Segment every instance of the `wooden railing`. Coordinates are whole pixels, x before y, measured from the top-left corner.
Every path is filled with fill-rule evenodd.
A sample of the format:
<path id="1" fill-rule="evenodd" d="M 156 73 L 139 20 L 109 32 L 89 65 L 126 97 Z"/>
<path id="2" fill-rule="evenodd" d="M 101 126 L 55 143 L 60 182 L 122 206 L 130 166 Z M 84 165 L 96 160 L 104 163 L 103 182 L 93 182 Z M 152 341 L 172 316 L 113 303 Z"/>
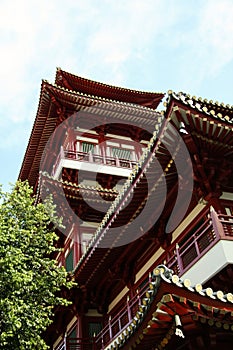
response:
<path id="1" fill-rule="evenodd" d="M 165 264 L 169 268 L 173 270 L 175 274 L 180 276 L 187 270 L 221 239 L 233 240 L 233 216 L 218 214 L 212 209 L 209 214 L 204 213 L 194 225 L 199 227 L 192 233 L 187 232 L 187 236 L 191 235 L 186 241 L 183 237 L 183 243 L 179 243 L 175 242 L 154 264 L 156 266 L 161 264 Z M 96 342 L 97 350 L 102 349 L 114 339 L 121 332 L 129 325 L 136 313 L 141 300 L 150 282 L 150 275 L 148 279 L 144 284 L 143 287 L 137 289 L 135 297 L 130 299 L 127 295 L 127 300 L 120 312 L 113 317 L 109 316 L 109 322 L 101 332 L 96 336 Z"/>
<path id="2" fill-rule="evenodd" d="M 123 331 L 127 328 L 132 321 L 139 309 L 139 307 L 149 288 L 149 284 L 151 283 L 151 279 L 149 278 L 143 287 L 138 289 L 135 296 L 132 298 L 127 298 L 126 306 L 125 304 L 118 314 L 115 314 L 113 318 L 109 317 L 109 320 L 107 324 L 97 336 L 92 338 L 68 338 L 64 339 L 62 343 L 60 343 L 56 350 L 100 350 L 107 346 L 114 339 Z"/>
<path id="3" fill-rule="evenodd" d="M 223 228 L 223 232 L 225 239 L 233 239 L 233 216 L 226 215 L 220 214 L 218 216 Z"/>
<path id="4" fill-rule="evenodd" d="M 177 242 L 174 250 L 173 251 L 170 249 L 166 252 L 167 258 L 165 258 L 165 264 L 174 271 L 177 275 L 181 275 L 195 263 L 200 257 L 204 255 L 206 251 L 210 249 L 212 245 L 216 243 L 218 238 L 218 234 L 214 230 L 212 223 L 211 218 L 208 218 L 188 239 L 181 243 Z"/>
<path id="5" fill-rule="evenodd" d="M 193 266 L 205 253 L 221 239 L 226 240 L 233 240 L 233 216 L 218 214 L 212 209 L 207 219 L 205 214 L 200 217 L 196 224 L 200 224 L 193 234 L 187 239 L 183 239 L 183 243 L 178 241 L 169 248 L 160 258 L 158 262 L 159 263 L 163 262 L 166 266 L 172 269 L 176 274 L 180 276 Z M 186 237 L 190 235 L 187 233 Z"/>
<path id="6" fill-rule="evenodd" d="M 151 283 L 150 278 L 142 288 L 137 290 L 136 295 L 132 298 L 127 297 L 126 303 L 122 309 L 113 317 L 110 316 L 108 323 L 96 337 L 95 339 L 96 343 L 96 350 L 100 350 L 107 346 L 111 342 L 130 325 L 138 310 L 142 300 L 145 294 L 149 287 L 149 283 Z"/>
<path id="7" fill-rule="evenodd" d="M 96 341 L 95 343 L 95 338 L 65 338 L 62 342 L 57 348 L 56 346 L 56 350 L 97 350 Z"/>
<path id="8" fill-rule="evenodd" d="M 68 338 L 67 341 L 66 350 L 97 350 L 97 348 L 96 343 L 94 338 Z"/>
<path id="9" fill-rule="evenodd" d="M 174 242 L 168 250 L 161 255 L 157 261 L 155 261 L 154 266 L 164 264 L 169 268 L 173 270 L 175 274 L 180 276 L 191 267 L 210 249 L 221 239 L 226 240 L 233 240 L 233 216 L 218 214 L 212 209 L 209 214 L 204 213 L 195 223 L 196 230 L 192 233 L 193 229 L 188 232 L 186 236 L 189 238 L 185 240 L 183 236 L 181 243 L 180 241 Z M 142 299 L 145 295 L 146 290 L 151 282 L 150 274 L 145 281 L 141 281 L 141 288 L 139 287 L 136 292 L 135 296 L 131 298 L 127 294 L 126 301 L 121 310 L 114 316 L 110 316 L 107 324 L 97 336 L 88 342 L 86 344 L 83 339 L 67 339 L 66 346 L 55 350 L 99 350 L 103 349 L 109 344 L 131 323 L 137 312 Z"/>
<path id="10" fill-rule="evenodd" d="M 52 176 L 54 176 L 59 165 L 62 159 L 66 159 L 84 162 L 88 162 L 98 164 L 111 166 L 132 169 L 134 165 L 135 167 L 136 161 L 114 157 L 97 154 L 95 154 L 91 152 L 88 153 L 79 151 L 63 150 L 63 148 L 61 148 L 61 150 L 59 154 L 53 167 L 52 174 Z"/>

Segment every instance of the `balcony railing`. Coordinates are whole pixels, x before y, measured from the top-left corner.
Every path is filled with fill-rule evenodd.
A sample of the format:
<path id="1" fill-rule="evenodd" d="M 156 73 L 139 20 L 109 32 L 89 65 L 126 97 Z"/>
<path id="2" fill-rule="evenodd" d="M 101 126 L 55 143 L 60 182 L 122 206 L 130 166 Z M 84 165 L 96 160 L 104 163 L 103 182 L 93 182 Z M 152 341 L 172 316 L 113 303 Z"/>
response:
<path id="1" fill-rule="evenodd" d="M 141 304 L 142 300 L 145 296 L 146 292 L 148 289 L 151 282 L 150 278 L 141 289 L 138 289 L 136 295 L 132 298 L 127 297 L 126 303 L 122 309 L 113 317 L 110 316 L 108 323 L 103 329 L 96 337 L 96 344 L 97 350 L 103 349 L 105 347 L 115 339 L 116 339 L 118 335 L 124 331 L 131 323 L 133 319 L 136 315 L 138 311 Z"/>
<path id="2" fill-rule="evenodd" d="M 221 215 L 218 215 L 220 221 L 222 225 L 224 233 L 224 237 L 227 239 L 233 239 L 233 216 L 224 215 L 220 214 Z"/>
<path id="3" fill-rule="evenodd" d="M 173 270 L 176 275 L 181 275 L 194 265 L 197 260 L 198 260 L 220 240 L 233 240 L 233 216 L 218 214 L 212 209 L 209 214 L 203 214 L 195 223 L 195 227 L 199 227 L 189 231 L 186 236 L 191 236 L 186 240 L 183 238 L 181 242 L 174 242 L 168 250 L 158 258 L 154 265 L 164 264 Z M 129 326 L 136 314 L 151 281 L 150 276 L 143 282 L 133 298 L 126 296 L 126 301 L 120 311 L 112 317 L 110 316 L 107 324 L 97 336 L 85 344 L 84 340 L 76 339 L 67 339 L 66 343 L 66 347 L 62 347 L 55 350 L 99 350 L 103 349 L 111 343 L 121 333 Z"/>
<path id="4" fill-rule="evenodd" d="M 79 162 L 85 162 L 116 167 L 120 168 L 131 169 L 134 167 L 137 162 L 129 159 L 123 159 L 116 157 L 107 156 L 98 154 L 95 154 L 91 152 L 88 153 L 79 151 L 64 150 L 62 147 L 61 150 L 59 154 L 53 167 L 52 174 L 52 176 L 54 176 L 58 168 L 61 161 L 62 160 L 71 160 Z"/>
<path id="5" fill-rule="evenodd" d="M 150 287 L 151 280 L 150 277 L 143 287 L 138 289 L 136 295 L 132 298 L 128 298 L 125 306 L 121 309 L 119 313 L 114 316 L 113 318 L 109 317 L 109 321 L 107 324 L 97 336 L 92 338 L 68 338 L 64 339 L 62 343 L 55 350 L 99 350 L 103 349 L 115 339 L 121 333 L 131 324 L 133 319 L 136 315 L 142 302 L 142 300 L 146 295 L 146 293 Z"/>
<path id="6" fill-rule="evenodd" d="M 177 275 L 182 275 L 189 269 L 208 251 L 221 239 L 226 240 L 233 240 L 233 216 L 218 214 L 213 210 L 211 210 L 208 219 L 204 215 L 196 222 L 200 224 L 198 229 L 186 240 L 182 243 L 178 242 L 174 245 L 167 251 L 163 255 L 159 260 L 164 262 L 163 263 L 167 266 L 173 270 Z"/>
<path id="7" fill-rule="evenodd" d="M 97 350 L 97 347 L 95 342 L 95 338 L 65 338 L 62 342 L 57 348 L 56 346 L 56 350 Z"/>
<path id="8" fill-rule="evenodd" d="M 176 242 L 155 262 L 155 266 L 164 263 L 167 267 L 172 269 L 176 275 L 181 275 L 187 270 L 221 239 L 226 240 L 233 240 L 233 216 L 218 214 L 211 208 L 210 214 L 201 216 L 198 221 L 195 222 L 195 226 L 199 227 L 192 232 L 186 234 L 191 236 L 178 245 Z M 145 292 L 148 288 L 148 283 L 150 283 L 150 276 L 148 280 L 143 287 L 138 289 L 136 295 L 132 298 L 127 297 L 127 302 L 119 313 L 112 318 L 109 316 L 109 322 L 101 332 L 97 335 L 96 340 L 97 350 L 102 349 L 121 333 L 129 325 L 136 313 Z"/>

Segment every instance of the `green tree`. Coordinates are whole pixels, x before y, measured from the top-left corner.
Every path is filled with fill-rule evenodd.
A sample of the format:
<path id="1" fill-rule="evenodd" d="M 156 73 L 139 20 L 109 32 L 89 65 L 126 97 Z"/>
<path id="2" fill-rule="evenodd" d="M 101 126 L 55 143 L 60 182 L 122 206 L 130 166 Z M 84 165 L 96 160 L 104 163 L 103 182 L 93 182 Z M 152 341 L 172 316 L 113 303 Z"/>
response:
<path id="1" fill-rule="evenodd" d="M 48 348 L 41 336 L 51 322 L 53 311 L 55 305 L 67 305 L 68 301 L 58 296 L 58 291 L 64 286 L 71 289 L 72 283 L 67 281 L 67 274 L 64 268 L 60 268 L 54 260 L 49 257 L 56 249 L 54 244 L 57 238 L 57 236 L 51 226 L 51 217 L 53 222 L 59 222 L 55 215 L 55 209 L 50 200 L 35 206 L 32 194 L 32 190 L 27 182 L 17 182 L 11 193 L 5 193 L 0 190 L 0 348 L 5 350 L 26 349 L 46 349 Z"/>

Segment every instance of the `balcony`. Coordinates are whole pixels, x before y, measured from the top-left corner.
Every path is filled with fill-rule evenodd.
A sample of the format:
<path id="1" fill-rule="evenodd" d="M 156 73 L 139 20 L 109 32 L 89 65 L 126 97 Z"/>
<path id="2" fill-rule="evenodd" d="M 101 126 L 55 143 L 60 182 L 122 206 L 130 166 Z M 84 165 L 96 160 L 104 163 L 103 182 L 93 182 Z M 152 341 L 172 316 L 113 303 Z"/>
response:
<path id="1" fill-rule="evenodd" d="M 59 179 L 63 167 L 85 171 L 88 171 L 97 173 L 101 173 L 126 177 L 130 175 L 132 168 L 136 165 L 136 161 L 128 159 L 123 159 L 97 154 L 90 152 L 89 153 L 78 151 L 65 150 L 61 147 L 60 152 L 53 167 L 52 174 L 51 174 L 54 179 Z"/>
<path id="2" fill-rule="evenodd" d="M 193 233 L 187 232 L 188 239 L 183 241 L 180 245 L 176 242 L 155 262 L 155 266 L 160 264 L 164 264 L 184 279 L 186 274 L 191 271 L 192 267 L 196 266 L 198 262 L 202 263 L 202 259 L 206 256 L 209 260 L 208 254 L 215 248 L 219 248 L 217 244 L 233 243 L 233 216 L 218 214 L 212 209 L 208 215 L 204 214 L 195 222 L 195 226 L 198 227 Z M 150 284 L 150 276 L 141 285 L 143 286 L 137 290 L 134 298 L 127 297 L 127 302 L 118 314 L 113 317 L 114 318 L 109 317 L 109 322 L 101 332 L 96 336 L 96 343 L 97 349 L 103 349 L 111 344 L 122 331 L 127 328 L 137 312 L 139 306 L 144 295 Z M 196 283 L 201 282 L 200 275 L 200 265 L 198 269 L 199 275 L 197 282 L 194 282 L 190 272 L 188 276 L 192 282 Z M 207 264 L 205 262 L 201 269 L 208 272 Z M 213 271 L 213 263 L 209 262 L 209 265 Z M 217 251 L 215 250 L 214 254 L 216 262 L 217 261 L 216 257 Z M 233 247 L 231 244 L 231 253 Z M 216 272 L 216 270 L 211 272 Z"/>
<path id="3" fill-rule="evenodd" d="M 110 348 L 112 344 L 116 339 L 123 331 L 127 331 L 127 329 L 133 320 L 137 319 L 137 315 L 139 311 L 140 307 L 142 307 L 142 301 L 146 296 L 151 288 L 151 283 L 154 283 L 149 279 L 141 289 L 138 289 L 136 295 L 132 298 L 127 298 L 127 302 L 117 315 L 116 314 L 113 318 L 109 317 L 109 321 L 102 331 L 93 338 L 70 338 L 64 339 L 62 343 L 55 349 L 58 350 L 101 350 L 106 348 L 106 347 Z"/>
<path id="4" fill-rule="evenodd" d="M 212 273 L 217 273 L 216 264 L 219 263 L 219 269 L 221 269 L 221 264 L 233 263 L 232 249 L 233 237 L 233 216 L 217 214 L 212 208 L 208 214 L 204 214 L 195 221 L 195 230 L 191 230 L 185 235 L 190 238 L 175 241 L 166 252 L 164 252 L 154 264 L 154 266 L 164 264 L 169 268 L 173 270 L 175 274 L 182 276 L 182 279 L 189 278 L 193 284 L 197 283 L 204 282 L 202 272 L 207 273 L 205 279 L 208 279 L 210 273 L 208 267 L 209 266 Z M 63 346 L 56 349 L 57 350 L 99 350 L 107 348 L 111 348 L 111 346 L 119 335 L 123 332 L 127 330 L 132 321 L 136 316 L 142 301 L 151 284 L 150 275 L 141 282 L 141 287 L 138 288 L 133 298 L 126 296 L 126 300 L 118 314 L 113 316 L 109 315 L 109 320 L 107 324 L 97 336 L 91 340 L 77 339 L 67 339 Z M 220 253 L 220 249 L 227 249 L 226 244 L 231 252 L 228 256 L 224 254 L 225 262 L 221 260 Z M 192 276 L 192 269 L 197 267 L 198 273 L 198 278 L 195 282 L 195 276 Z"/>
<path id="5" fill-rule="evenodd" d="M 60 343 L 58 347 L 56 347 L 56 350 L 97 350 L 97 347 L 95 343 L 95 339 L 93 338 L 66 338 Z"/>
<path id="6" fill-rule="evenodd" d="M 118 314 L 114 315 L 114 317 L 109 316 L 109 321 L 100 333 L 96 336 L 95 340 L 96 348 L 97 350 L 106 349 L 111 349 L 117 338 L 118 338 L 117 344 L 118 343 L 120 334 L 123 334 L 123 339 L 121 336 L 121 340 L 123 340 L 125 335 L 128 335 L 129 331 L 129 328 L 132 328 L 132 322 L 137 324 L 138 316 L 141 312 L 140 308 L 144 308 L 143 304 L 143 300 L 145 299 L 149 300 L 150 296 L 147 295 L 151 292 L 153 282 L 152 281 L 150 276 L 145 282 L 143 286 L 137 290 L 135 295 L 132 297 L 127 296 L 127 300 L 125 304 Z"/>
<path id="7" fill-rule="evenodd" d="M 174 271 L 175 273 L 183 278 L 189 278 L 195 283 L 199 282 L 203 283 L 227 265 L 233 263 L 233 255 L 229 253 L 231 252 L 233 247 L 233 216 L 217 214 L 212 208 L 207 219 L 204 214 L 197 222 L 197 226 L 199 226 L 189 238 L 181 243 L 178 241 L 173 244 L 159 260 Z M 186 236 L 190 236 L 188 232 Z"/>

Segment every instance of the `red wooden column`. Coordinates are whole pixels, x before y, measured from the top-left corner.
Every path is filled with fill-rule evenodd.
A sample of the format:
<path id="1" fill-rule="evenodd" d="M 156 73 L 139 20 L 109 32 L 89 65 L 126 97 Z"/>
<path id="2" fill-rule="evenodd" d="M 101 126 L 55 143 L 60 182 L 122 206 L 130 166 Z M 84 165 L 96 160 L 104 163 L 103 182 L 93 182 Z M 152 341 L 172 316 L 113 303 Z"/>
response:
<path id="1" fill-rule="evenodd" d="M 175 250 L 176 252 L 177 262 L 179 274 L 182 274 L 183 272 L 183 266 L 182 259 L 179 252 L 179 246 L 177 242 Z"/>
<path id="2" fill-rule="evenodd" d="M 222 209 L 221 204 L 219 199 L 219 195 L 215 194 L 211 194 L 211 197 L 208 199 L 207 199 L 209 203 L 209 205 L 213 207 L 213 208 L 217 213 L 221 213 L 222 211 Z"/>
<path id="3" fill-rule="evenodd" d="M 215 232 L 217 237 L 219 238 L 223 238 L 225 236 L 224 231 L 222 224 L 219 219 L 217 214 L 214 208 L 212 206 L 210 209 L 210 213 L 213 226 Z"/>
<path id="4" fill-rule="evenodd" d="M 74 244 L 74 267 L 76 266 L 81 257 L 81 247 L 80 240 L 81 242 L 80 236 L 80 232 L 79 228 L 77 224 L 73 224 L 72 231 L 72 236 Z"/>
<path id="5" fill-rule="evenodd" d="M 97 132 L 98 132 L 98 144 L 100 151 L 101 154 L 103 158 L 103 162 L 105 165 L 106 161 L 106 140 L 104 126 L 100 128 L 99 128 Z"/>
<path id="6" fill-rule="evenodd" d="M 132 141 L 133 140 L 135 148 L 134 148 L 136 160 L 137 161 L 139 160 L 143 152 L 143 148 L 145 148 L 140 144 L 141 138 L 140 133 L 142 133 L 138 130 L 136 133 L 135 131 L 131 137 Z"/>

